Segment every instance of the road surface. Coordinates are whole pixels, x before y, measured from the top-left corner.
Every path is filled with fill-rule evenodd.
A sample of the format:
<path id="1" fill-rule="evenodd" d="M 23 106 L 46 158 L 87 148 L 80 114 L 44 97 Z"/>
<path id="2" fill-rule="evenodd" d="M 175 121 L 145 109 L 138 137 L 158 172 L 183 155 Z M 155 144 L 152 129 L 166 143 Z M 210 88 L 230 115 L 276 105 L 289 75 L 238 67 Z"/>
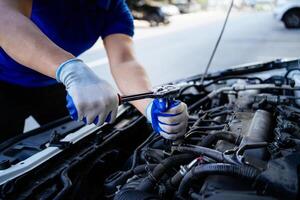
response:
<path id="1" fill-rule="evenodd" d="M 134 38 L 136 54 L 138 59 L 144 66 L 149 75 L 153 85 L 157 85 L 178 79 L 198 74 L 203 72 L 219 33 L 225 17 L 225 12 L 218 11 L 216 12 L 210 11 L 172 17 L 170 25 L 150 28 L 146 22 L 136 22 L 136 29 Z M 283 24 L 274 20 L 271 12 L 240 12 L 234 11 L 230 17 L 224 35 L 212 64 L 210 71 L 222 70 L 237 65 L 250 62 L 265 61 L 272 59 L 287 57 L 300 57 L 300 30 L 288 30 L 284 28 Z M 99 76 L 109 81 L 115 86 L 109 71 L 108 63 L 101 39 L 93 47 L 82 55 L 81 58 L 86 61 Z M 25 131 L 38 126 L 32 119 L 28 119 L 26 124 Z"/>
<path id="2" fill-rule="evenodd" d="M 225 12 L 215 12 L 199 13 L 173 17 L 171 25 L 154 28 L 149 28 L 146 24 L 138 23 L 136 26 L 135 43 L 135 47 L 138 59 L 145 67 L 154 85 L 165 83 L 177 79 L 201 73 L 203 72 L 213 48 L 225 17 Z M 233 12 L 230 18 L 218 50 L 212 64 L 211 70 L 219 70 L 227 68 L 231 66 L 249 62 L 262 61 L 278 58 L 287 57 L 300 57 L 300 30 L 288 30 L 284 28 L 283 24 L 274 20 L 271 12 L 249 12 Z M 82 58 L 90 64 L 100 76 L 112 82 L 112 79 L 110 75 L 104 49 L 99 41 L 94 47 L 81 56 Z"/>

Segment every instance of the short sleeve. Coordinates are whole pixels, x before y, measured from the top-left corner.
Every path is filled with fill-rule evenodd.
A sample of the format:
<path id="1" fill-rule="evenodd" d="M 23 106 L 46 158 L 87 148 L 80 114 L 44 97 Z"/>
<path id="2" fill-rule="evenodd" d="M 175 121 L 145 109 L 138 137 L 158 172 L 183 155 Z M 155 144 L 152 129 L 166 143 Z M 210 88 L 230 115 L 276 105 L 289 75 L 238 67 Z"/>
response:
<path id="1" fill-rule="evenodd" d="M 113 34 L 122 33 L 120 34 L 125 34 L 131 37 L 134 35 L 134 27 L 133 18 L 131 13 L 125 1 L 123 0 L 111 0 L 111 5 L 109 9 L 107 10 L 104 18 L 105 22 L 103 28 L 102 26 L 102 31 L 101 36 L 103 39 L 107 36 Z"/>

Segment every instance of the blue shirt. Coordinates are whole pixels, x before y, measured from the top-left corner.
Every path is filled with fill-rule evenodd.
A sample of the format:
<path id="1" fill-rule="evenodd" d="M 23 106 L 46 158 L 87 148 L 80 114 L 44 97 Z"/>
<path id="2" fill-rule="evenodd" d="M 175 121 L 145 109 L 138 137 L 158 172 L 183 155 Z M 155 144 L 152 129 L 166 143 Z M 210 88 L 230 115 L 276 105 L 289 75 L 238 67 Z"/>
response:
<path id="1" fill-rule="evenodd" d="M 77 56 L 91 47 L 97 40 L 100 37 L 104 38 L 111 34 L 120 33 L 133 36 L 133 18 L 124 0 L 33 0 L 33 4 L 31 16 L 31 20 L 37 25 L 44 34 L 60 47 L 76 56 Z M 41 87 L 51 85 L 58 82 L 54 79 L 50 78 L 26 67 L 18 63 L 11 58 L 0 47 L 0 81 L 27 87 Z"/>

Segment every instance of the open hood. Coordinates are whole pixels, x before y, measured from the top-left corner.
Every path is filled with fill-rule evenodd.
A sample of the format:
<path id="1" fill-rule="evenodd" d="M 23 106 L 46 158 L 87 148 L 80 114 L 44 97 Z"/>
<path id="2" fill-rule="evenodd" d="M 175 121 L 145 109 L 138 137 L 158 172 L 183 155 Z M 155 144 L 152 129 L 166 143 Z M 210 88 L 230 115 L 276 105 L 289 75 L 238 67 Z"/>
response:
<path id="1" fill-rule="evenodd" d="M 140 113 L 129 104 L 120 107 L 118 117 L 114 124 L 98 127 L 73 121 L 69 118 L 60 119 L 48 125 L 18 136 L 0 145 L 0 199 L 174 199 L 292 199 L 299 199 L 300 135 L 300 59 L 280 60 L 263 63 L 249 64 L 222 71 L 207 74 L 201 86 L 200 82 L 202 74 L 168 83 L 180 86 L 179 98 L 189 106 L 189 126 L 184 137 L 176 141 L 167 141 L 155 133 Z"/>

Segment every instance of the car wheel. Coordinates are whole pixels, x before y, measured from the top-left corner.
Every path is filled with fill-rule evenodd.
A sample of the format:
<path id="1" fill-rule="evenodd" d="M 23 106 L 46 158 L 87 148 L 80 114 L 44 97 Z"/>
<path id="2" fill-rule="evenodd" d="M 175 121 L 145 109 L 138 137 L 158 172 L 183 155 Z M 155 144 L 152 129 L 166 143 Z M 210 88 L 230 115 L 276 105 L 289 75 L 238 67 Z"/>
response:
<path id="1" fill-rule="evenodd" d="M 166 25 L 170 24 L 170 21 L 167 19 L 166 18 L 163 22 L 164 25 Z"/>
<path id="2" fill-rule="evenodd" d="M 287 12 L 284 16 L 282 21 L 283 21 L 286 28 L 300 28 L 300 9 L 293 9 L 295 10 L 291 10 Z"/>
<path id="3" fill-rule="evenodd" d="M 148 20 L 150 24 L 151 28 L 152 27 L 158 26 L 161 21 L 160 17 L 156 14 L 152 14 L 148 16 Z"/>

